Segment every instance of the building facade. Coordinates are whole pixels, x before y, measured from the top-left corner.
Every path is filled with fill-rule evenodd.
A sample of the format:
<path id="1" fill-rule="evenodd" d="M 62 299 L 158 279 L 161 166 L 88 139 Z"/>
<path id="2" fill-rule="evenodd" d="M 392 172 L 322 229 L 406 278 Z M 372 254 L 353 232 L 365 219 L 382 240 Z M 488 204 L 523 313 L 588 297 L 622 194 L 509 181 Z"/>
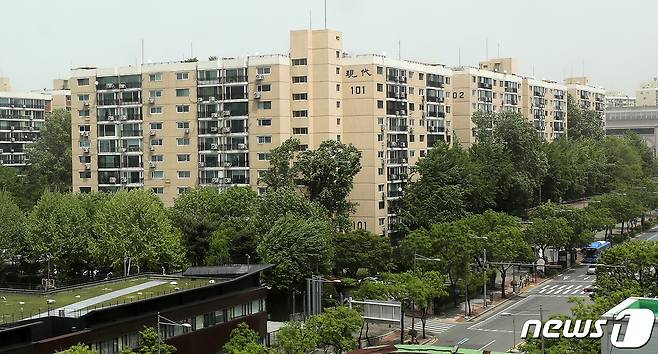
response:
<path id="1" fill-rule="evenodd" d="M 607 90 L 606 93 L 606 109 L 610 108 L 621 107 L 632 107 L 636 106 L 636 98 L 628 95 L 620 91 L 616 90 Z"/>
<path id="2" fill-rule="evenodd" d="M 51 111 L 51 96 L 46 94 L 28 93 L 0 92 L 0 165 L 15 167 L 20 170 L 28 163 L 26 156 L 26 147 L 33 142 L 38 136 L 39 132 L 43 126 L 46 118 L 46 114 Z"/>
<path id="3" fill-rule="evenodd" d="M 11 91 L 11 86 L 10 79 L 7 77 L 0 77 L 0 92 L 7 92 Z"/>
<path id="4" fill-rule="evenodd" d="M 581 109 L 592 110 L 598 113 L 601 120 L 601 124 L 605 126 L 605 110 L 606 106 L 605 91 L 603 88 L 594 86 L 589 83 L 589 78 L 585 77 L 573 77 L 565 79 L 565 84 L 567 87 L 567 92 L 577 102 L 577 106 L 581 108 Z"/>
<path id="5" fill-rule="evenodd" d="M 622 136 L 628 133 L 634 133 L 639 135 L 652 149 L 655 156 L 657 151 L 658 137 L 658 107 L 640 106 L 636 107 L 619 107 L 606 109 L 606 135 L 615 136 Z"/>
<path id="6" fill-rule="evenodd" d="M 658 106 L 658 78 L 654 78 L 654 80 L 643 84 L 641 86 L 636 92 L 636 106 Z"/>
<path id="7" fill-rule="evenodd" d="M 545 140 L 550 141 L 560 137 L 565 136 L 567 127 L 567 87 L 552 81 L 542 80 L 537 80 L 533 78 L 524 78 L 522 84 L 522 95 L 523 107 L 522 112 L 523 116 L 533 123 L 539 134 Z"/>

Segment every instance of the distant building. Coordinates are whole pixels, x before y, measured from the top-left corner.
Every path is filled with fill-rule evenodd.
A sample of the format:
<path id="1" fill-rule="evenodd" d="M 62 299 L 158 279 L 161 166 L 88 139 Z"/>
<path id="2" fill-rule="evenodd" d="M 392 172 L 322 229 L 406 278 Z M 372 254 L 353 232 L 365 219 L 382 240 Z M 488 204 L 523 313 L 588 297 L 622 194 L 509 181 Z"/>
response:
<path id="1" fill-rule="evenodd" d="M 51 109 L 64 109 L 70 112 L 71 110 L 71 93 L 69 87 L 69 81 L 65 79 L 54 79 L 53 82 L 53 86 L 51 89 L 33 90 L 32 92 L 36 93 L 40 93 L 47 94 L 51 96 Z"/>
<path id="2" fill-rule="evenodd" d="M 84 343 L 100 354 L 114 354 L 124 349 L 139 347 L 139 332 L 146 326 L 156 329 L 158 314 L 183 326 L 161 326 L 163 341 L 176 347 L 178 353 L 210 354 L 219 352 L 230 336 L 230 331 L 242 322 L 246 323 L 264 339 L 267 332 L 266 288 L 260 285 L 259 274 L 272 265 L 230 265 L 216 267 L 194 267 L 183 273 L 184 278 L 168 277 L 163 279 L 183 281 L 187 278 L 205 279 L 213 278 L 207 285 L 193 289 L 173 291 L 162 295 L 97 309 L 89 309 L 81 312 L 53 311 L 50 316 L 5 323 L 0 330 L 0 353 L 34 354 L 59 352 L 79 343 Z"/>
<path id="3" fill-rule="evenodd" d="M 636 98 L 628 95 L 620 91 L 614 90 L 607 90 L 606 93 L 606 108 L 623 107 L 632 107 L 636 106 Z"/>
<path id="4" fill-rule="evenodd" d="M 0 92 L 7 92 L 11 91 L 11 87 L 10 80 L 8 77 L 0 77 Z"/>
<path id="5" fill-rule="evenodd" d="M 619 107 L 609 108 L 606 112 L 606 135 L 615 136 L 622 136 L 629 132 L 638 134 L 653 150 L 656 155 L 656 145 L 658 141 L 658 106 L 651 107 L 647 106 L 639 107 Z"/>
<path id="6" fill-rule="evenodd" d="M 45 122 L 46 114 L 52 110 L 51 102 L 52 98 L 49 94 L 41 93 L 32 93 L 0 92 L 0 165 L 22 168 L 27 164 L 25 155 L 26 147 L 38 137 L 39 133 Z"/>
<path id="7" fill-rule="evenodd" d="M 598 113 L 601 120 L 601 124 L 605 127 L 605 112 L 606 104 L 605 97 L 606 97 L 604 89 L 590 84 L 588 77 L 573 77 L 564 79 L 567 87 L 568 94 L 570 94 L 576 102 L 579 108 L 589 110 L 593 110 Z"/>
<path id="8" fill-rule="evenodd" d="M 658 78 L 654 78 L 653 81 L 647 82 L 641 85 L 641 88 L 636 91 L 636 106 L 658 106 Z"/>

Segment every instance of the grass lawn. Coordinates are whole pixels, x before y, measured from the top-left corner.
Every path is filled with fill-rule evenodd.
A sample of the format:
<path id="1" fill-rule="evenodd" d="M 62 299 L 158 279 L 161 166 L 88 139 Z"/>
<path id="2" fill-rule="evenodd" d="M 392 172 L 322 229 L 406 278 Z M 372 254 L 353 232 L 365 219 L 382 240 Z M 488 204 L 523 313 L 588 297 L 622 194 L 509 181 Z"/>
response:
<path id="1" fill-rule="evenodd" d="M 147 282 L 149 279 L 146 277 L 142 278 L 136 278 L 76 289 L 52 293 L 48 295 L 12 293 L 8 292 L 0 292 L 0 322 L 10 322 L 33 316 L 47 311 L 49 306 L 52 309 L 61 307 L 107 293 Z M 56 300 L 54 304 L 48 305 L 47 302 L 48 299 Z"/>
<path id="2" fill-rule="evenodd" d="M 105 302 L 95 305 L 97 307 L 107 306 L 131 302 L 162 295 L 184 290 L 196 288 L 208 285 L 210 279 L 206 278 L 204 279 L 182 278 L 174 281 L 178 284 L 172 285 L 169 280 L 166 284 L 160 285 L 136 292 L 131 293 L 124 296 L 121 296 Z M 220 282 L 220 279 L 215 281 Z M 90 308 L 95 308 L 92 305 Z"/>

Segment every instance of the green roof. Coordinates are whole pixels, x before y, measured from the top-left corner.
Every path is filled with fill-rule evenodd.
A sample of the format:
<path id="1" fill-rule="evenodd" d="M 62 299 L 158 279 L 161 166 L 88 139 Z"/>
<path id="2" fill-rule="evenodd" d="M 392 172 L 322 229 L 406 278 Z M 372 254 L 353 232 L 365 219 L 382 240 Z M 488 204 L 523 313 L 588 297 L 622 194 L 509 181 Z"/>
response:
<path id="1" fill-rule="evenodd" d="M 432 354 L 449 353 L 453 353 L 454 347 L 437 346 L 427 345 L 396 345 L 396 351 L 392 353 L 425 353 Z M 459 348 L 457 354 L 482 354 L 484 351 L 473 349 Z M 499 352 L 489 352 L 492 354 L 503 354 L 505 353 Z"/>
<path id="2" fill-rule="evenodd" d="M 628 306 L 628 308 L 637 309 L 649 309 L 653 311 L 654 315 L 658 315 L 658 300 L 654 299 L 643 298 L 639 298 Z"/>

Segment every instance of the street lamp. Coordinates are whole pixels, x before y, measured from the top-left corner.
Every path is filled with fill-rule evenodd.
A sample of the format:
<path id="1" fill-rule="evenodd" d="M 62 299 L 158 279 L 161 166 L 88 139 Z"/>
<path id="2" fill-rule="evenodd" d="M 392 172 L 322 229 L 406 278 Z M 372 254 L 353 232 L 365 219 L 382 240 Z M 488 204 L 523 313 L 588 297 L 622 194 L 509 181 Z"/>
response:
<path id="1" fill-rule="evenodd" d="M 414 253 L 413 265 L 414 275 L 416 274 L 417 266 L 417 260 L 421 260 L 433 262 L 438 262 L 442 261 L 438 258 L 431 258 L 421 255 L 420 255 L 415 252 Z M 414 314 L 415 306 L 415 302 L 412 298 L 412 306 L 411 310 L 412 314 L 412 330 L 414 334 L 415 332 L 415 312 Z M 404 328 L 401 328 L 402 337 L 404 334 Z"/>
<path id="2" fill-rule="evenodd" d="M 192 327 L 191 324 L 187 323 L 179 323 L 160 315 L 159 311 L 157 314 L 157 327 L 158 341 L 157 345 L 158 349 L 158 354 L 162 353 L 161 352 L 161 325 L 168 326 L 188 328 L 188 329 Z"/>
<path id="3" fill-rule="evenodd" d="M 508 312 L 504 312 L 499 315 L 502 317 L 511 317 L 512 319 L 512 325 L 513 329 L 512 333 L 513 341 L 513 349 L 516 348 L 516 344 L 515 323 L 515 317 L 512 313 Z"/>

